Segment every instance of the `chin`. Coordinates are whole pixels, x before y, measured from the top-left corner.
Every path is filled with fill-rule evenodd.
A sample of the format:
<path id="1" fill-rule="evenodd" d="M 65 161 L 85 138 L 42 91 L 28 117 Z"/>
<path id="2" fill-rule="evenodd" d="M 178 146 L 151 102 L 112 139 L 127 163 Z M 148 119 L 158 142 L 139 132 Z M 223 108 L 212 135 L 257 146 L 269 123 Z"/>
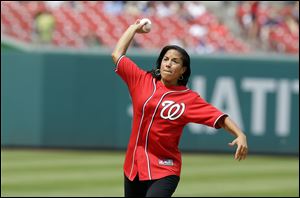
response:
<path id="1" fill-rule="evenodd" d="M 165 75 L 161 75 L 161 78 L 167 81 L 169 81 L 173 79 L 171 75 L 169 74 L 163 74 Z"/>

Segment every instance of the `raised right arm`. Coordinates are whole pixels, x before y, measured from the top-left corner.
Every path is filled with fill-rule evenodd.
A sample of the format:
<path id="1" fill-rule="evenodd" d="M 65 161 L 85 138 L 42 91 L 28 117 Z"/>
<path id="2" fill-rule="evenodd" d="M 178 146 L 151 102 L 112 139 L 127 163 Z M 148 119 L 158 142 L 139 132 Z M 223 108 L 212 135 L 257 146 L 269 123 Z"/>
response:
<path id="1" fill-rule="evenodd" d="M 120 56 L 125 55 L 128 48 L 133 38 L 136 33 L 145 33 L 142 29 L 143 24 L 140 23 L 140 19 L 138 19 L 134 24 L 130 25 L 127 29 L 122 35 L 118 41 L 112 53 L 112 58 L 114 63 L 116 64 Z"/>

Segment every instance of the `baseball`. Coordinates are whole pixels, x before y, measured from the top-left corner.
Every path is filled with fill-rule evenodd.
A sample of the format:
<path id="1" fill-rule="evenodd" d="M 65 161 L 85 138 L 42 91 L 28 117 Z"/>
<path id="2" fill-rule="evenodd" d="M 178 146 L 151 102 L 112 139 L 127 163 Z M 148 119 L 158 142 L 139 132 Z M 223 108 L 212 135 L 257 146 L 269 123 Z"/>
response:
<path id="1" fill-rule="evenodd" d="M 148 18 L 144 18 L 142 19 L 141 19 L 140 23 L 144 24 L 143 29 L 143 31 L 148 33 L 149 32 L 151 31 L 151 25 L 152 27 L 151 22 Z"/>

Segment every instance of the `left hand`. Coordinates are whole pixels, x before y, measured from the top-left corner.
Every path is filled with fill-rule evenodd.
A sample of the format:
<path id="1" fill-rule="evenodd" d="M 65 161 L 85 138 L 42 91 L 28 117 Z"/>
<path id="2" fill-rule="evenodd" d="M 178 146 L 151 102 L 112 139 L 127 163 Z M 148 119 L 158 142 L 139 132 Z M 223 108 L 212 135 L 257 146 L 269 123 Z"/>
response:
<path id="1" fill-rule="evenodd" d="M 241 161 L 239 160 L 244 160 L 247 156 L 248 152 L 248 148 L 246 138 L 247 137 L 243 135 L 241 136 L 240 136 L 235 139 L 230 143 L 229 142 L 229 146 L 234 146 L 236 143 L 237 147 L 235 155 L 235 159 Z"/>

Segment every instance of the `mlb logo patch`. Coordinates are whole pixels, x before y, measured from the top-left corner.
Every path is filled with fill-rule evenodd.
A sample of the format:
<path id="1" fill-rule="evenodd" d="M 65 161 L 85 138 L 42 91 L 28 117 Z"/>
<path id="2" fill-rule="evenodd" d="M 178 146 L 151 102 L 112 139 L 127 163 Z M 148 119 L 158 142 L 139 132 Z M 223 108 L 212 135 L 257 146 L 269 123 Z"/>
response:
<path id="1" fill-rule="evenodd" d="M 171 159 L 165 159 L 163 160 L 159 159 L 158 161 L 159 165 L 172 166 L 173 166 L 173 160 Z"/>

